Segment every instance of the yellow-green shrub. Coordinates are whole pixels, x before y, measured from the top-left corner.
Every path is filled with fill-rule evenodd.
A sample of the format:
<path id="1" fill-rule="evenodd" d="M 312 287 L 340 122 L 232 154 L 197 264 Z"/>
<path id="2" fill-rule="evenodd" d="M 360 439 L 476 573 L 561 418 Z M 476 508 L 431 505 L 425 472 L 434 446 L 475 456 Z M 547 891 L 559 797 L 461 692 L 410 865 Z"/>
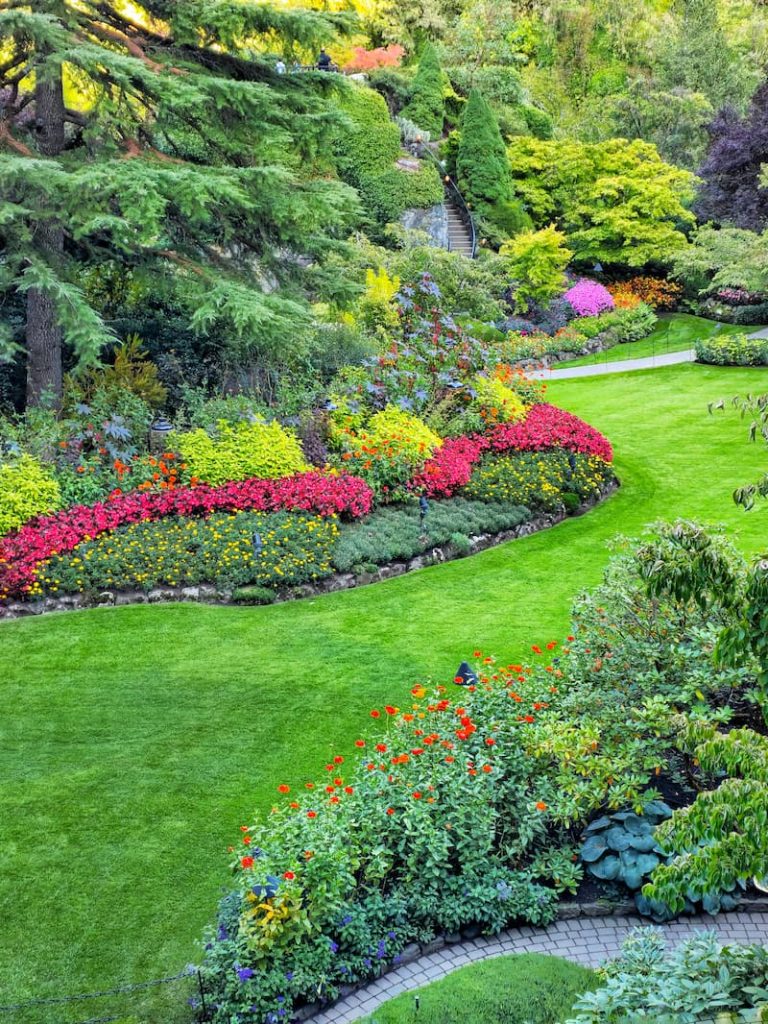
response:
<path id="1" fill-rule="evenodd" d="M 188 473 L 203 482 L 216 486 L 229 481 L 251 478 L 278 478 L 305 471 L 309 468 L 304 458 L 300 444 L 295 436 L 275 421 L 268 423 L 261 421 L 231 424 L 219 420 L 214 437 L 202 429 L 173 435 L 171 444 L 179 452 L 187 466 Z"/>
<path id="2" fill-rule="evenodd" d="M 419 418 L 392 405 L 387 405 L 384 410 L 372 416 L 360 436 L 359 443 L 377 447 L 388 446 L 395 448 L 404 456 L 411 456 L 415 462 L 426 459 L 438 447 L 442 444 L 442 439 Z"/>
<path id="3" fill-rule="evenodd" d="M 476 393 L 474 403 L 483 419 L 490 423 L 499 422 L 513 422 L 524 418 L 526 411 L 526 407 L 516 392 L 497 378 L 489 378 L 478 375 L 473 382 L 473 387 Z"/>
<path id="4" fill-rule="evenodd" d="M 61 493 L 58 483 L 41 465 L 33 456 L 23 455 L 16 462 L 0 466 L 0 537 L 20 527 L 32 517 L 54 511 L 61 507 Z"/>

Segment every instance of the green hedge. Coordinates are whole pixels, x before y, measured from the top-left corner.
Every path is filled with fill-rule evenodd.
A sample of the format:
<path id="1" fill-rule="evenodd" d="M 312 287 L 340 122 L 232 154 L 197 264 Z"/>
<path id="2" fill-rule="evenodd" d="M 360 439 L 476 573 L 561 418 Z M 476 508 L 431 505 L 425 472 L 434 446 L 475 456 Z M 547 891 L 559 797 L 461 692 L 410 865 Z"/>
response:
<path id="1" fill-rule="evenodd" d="M 379 93 L 364 87 L 354 87 L 344 98 L 342 106 L 351 123 L 350 129 L 338 133 L 334 147 L 338 171 L 341 178 L 359 191 L 366 212 L 376 221 L 383 223 L 397 220 L 406 209 L 413 207 L 427 207 L 442 201 L 443 190 L 438 171 L 430 164 L 425 164 L 416 172 L 405 171 L 395 165 L 402 153 L 399 129 L 390 118 L 386 103 Z"/>
<path id="2" fill-rule="evenodd" d="M 267 514 L 241 512 L 232 514 L 213 514 L 208 519 L 178 518 L 138 523 L 80 544 L 70 553 L 49 560 L 38 570 L 38 584 L 43 594 L 86 593 L 110 589 L 150 590 L 159 586 L 188 586 L 209 583 L 226 589 L 251 584 L 269 588 L 311 582 L 331 574 L 331 554 L 340 532 L 335 520 L 294 513 Z M 261 543 L 261 550 L 256 550 L 253 539 L 258 533 Z"/>
<path id="3" fill-rule="evenodd" d="M 431 502 L 424 526 L 421 525 L 418 503 L 406 508 L 381 508 L 362 521 L 343 525 L 339 542 L 333 557 L 334 565 L 341 571 L 347 571 L 357 565 L 382 564 L 398 559 L 410 558 L 437 545 L 454 541 L 460 546 L 460 538 L 485 533 L 496 533 L 516 527 L 531 518 L 528 509 L 508 502 L 488 503 L 460 498 Z"/>
<path id="4" fill-rule="evenodd" d="M 695 343 L 696 358 L 698 362 L 720 365 L 745 366 L 755 366 L 768 365 L 768 338 L 750 338 L 745 334 L 740 333 L 727 335 L 718 335 L 712 338 L 698 339 Z"/>
<path id="5" fill-rule="evenodd" d="M 708 300 L 699 304 L 696 311 L 698 315 L 739 326 L 748 326 L 768 323 L 768 302 L 753 305 L 731 306 L 715 300 Z"/>

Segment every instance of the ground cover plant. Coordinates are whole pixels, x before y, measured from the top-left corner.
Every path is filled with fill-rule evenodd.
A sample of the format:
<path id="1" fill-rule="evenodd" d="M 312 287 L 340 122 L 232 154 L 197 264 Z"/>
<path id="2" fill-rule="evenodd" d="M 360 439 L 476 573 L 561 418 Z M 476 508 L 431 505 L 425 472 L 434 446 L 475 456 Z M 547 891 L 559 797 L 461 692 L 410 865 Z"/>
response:
<path id="1" fill-rule="evenodd" d="M 768 364 L 768 338 L 752 338 L 740 332 L 722 336 L 717 336 L 707 339 L 698 339 L 695 347 L 697 361 L 726 366 L 764 366 Z"/>
<path id="2" fill-rule="evenodd" d="M 2 881 L 8 936 L 0 957 L 10 995 L 20 998 L 102 987 L 105 981 L 139 981 L 178 969 L 196 957 L 196 941 L 210 917 L 222 882 L 222 855 L 237 823 L 273 802 L 275 779 L 298 788 L 341 746 L 354 743 L 371 707 L 392 703 L 407 706 L 415 680 L 430 677 L 449 683 L 457 666 L 476 646 L 525 659 L 532 645 L 566 633 L 574 592 L 598 582 L 607 554 L 604 543 L 618 531 L 637 535 L 648 521 L 683 514 L 726 523 L 744 552 L 759 551 L 764 540 L 761 520 L 732 506 L 730 492 L 762 469 L 763 452 L 744 443 L 743 423 L 706 415 L 707 402 L 754 385 L 752 371 L 731 369 L 726 386 L 717 367 L 689 366 L 595 380 L 551 384 L 548 397 L 599 427 L 615 443 L 621 490 L 586 517 L 568 521 L 552 531 L 378 586 L 307 602 L 250 610 L 179 606 L 124 608 L 2 624 L 2 693 L 17 711 L 2 723 L 9 757 L 2 799 L 8 867 Z M 53 825 L 67 840 L 47 869 L 61 897 L 53 902 L 22 882 L 38 863 L 37 837 Z M 137 996 L 138 1015 L 169 1020 L 185 1018 L 174 994 Z M 178 842 L 190 883 L 178 891 L 178 863 L 166 851 Z M 27 927 L 33 915 L 46 924 L 45 954 Z M 253 750 L 259 750 L 259 778 L 254 773 Z M 243 719 L 244 696 L 253 712 Z M 488 594 L 504 594 L 503 602 L 488 600 Z M 37 736 L 33 751 L 23 737 Z M 51 791 L 60 796 L 52 813 Z"/>
<path id="3" fill-rule="evenodd" d="M 535 954 L 523 954 L 490 959 L 453 972 L 447 977 L 422 988 L 415 993 L 405 993 L 385 1003 L 366 1019 L 364 1024 L 410 1024 L 415 1019 L 414 996 L 419 998 L 418 1019 L 426 1024 L 506 1024 L 523 1019 L 533 1024 L 545 1024 L 565 1018 L 572 1009 L 575 998 L 595 986 L 598 981 L 591 970 L 561 959 Z"/>

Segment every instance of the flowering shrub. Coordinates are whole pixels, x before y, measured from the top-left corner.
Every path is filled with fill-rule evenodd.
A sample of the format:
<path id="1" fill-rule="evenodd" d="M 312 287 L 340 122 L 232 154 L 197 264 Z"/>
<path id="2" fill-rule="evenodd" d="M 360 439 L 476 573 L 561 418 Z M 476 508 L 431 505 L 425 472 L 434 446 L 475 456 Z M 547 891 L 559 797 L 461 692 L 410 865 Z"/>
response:
<path id="1" fill-rule="evenodd" d="M 387 67 L 399 67 L 405 51 L 403 47 L 397 44 L 393 44 L 368 50 L 363 47 L 354 47 L 350 59 L 344 66 L 343 70 L 347 72 L 365 72 Z"/>
<path id="2" fill-rule="evenodd" d="M 598 456 L 569 453 L 561 449 L 553 451 L 509 453 L 505 455 L 486 455 L 475 467 L 469 482 L 464 489 L 465 495 L 487 502 L 504 501 L 526 506 L 531 509 L 551 511 L 562 507 L 564 496 L 568 494 L 579 500 L 597 496 L 611 475 L 610 466 Z"/>
<path id="3" fill-rule="evenodd" d="M 474 381 L 474 388 L 476 395 L 473 403 L 481 417 L 488 426 L 497 423 L 515 422 L 523 418 L 526 413 L 526 407 L 514 390 L 508 386 L 496 376 L 489 378 L 478 374 Z"/>
<path id="4" fill-rule="evenodd" d="M 633 309 L 642 301 L 638 295 L 631 291 L 625 283 L 618 283 L 607 287 L 614 301 L 614 305 L 616 310 L 629 309 Z"/>
<path id="5" fill-rule="evenodd" d="M 340 985 L 373 976 L 381 965 L 393 963 L 408 942 L 475 923 L 491 934 L 516 919 L 545 924 L 554 914 L 555 890 L 535 882 L 535 871 L 520 860 L 552 845 L 547 828 L 556 794 L 539 770 L 536 758 L 525 752 L 525 735 L 552 697 L 548 675 L 539 682 L 518 682 L 517 674 L 505 668 L 452 700 L 443 686 L 431 694 L 422 686 L 413 687 L 414 703 L 406 712 L 390 706 L 370 712 L 375 720 L 388 723 L 385 731 L 356 740 L 360 760 L 340 753 L 329 760 L 324 778 L 308 782 L 295 795 L 286 783 L 275 787 L 280 799 L 274 812 L 253 825 L 242 825 L 239 847 L 232 850 L 238 889 L 223 902 L 218 927 L 208 935 L 203 973 L 218 1006 L 213 1020 L 223 1024 L 241 1011 L 255 1013 L 260 1020 L 290 1018 L 295 1003 L 336 995 Z"/>
<path id="6" fill-rule="evenodd" d="M 39 563 L 29 596 L 62 593 L 81 593 L 115 587 L 148 590 L 160 585 L 187 586 L 206 582 L 229 588 L 247 584 L 276 587 L 314 581 L 332 573 L 330 556 L 339 534 L 335 517 L 312 517 L 296 513 L 276 513 L 269 515 L 249 512 L 215 513 L 207 518 L 177 518 L 137 523 L 81 543 L 70 552 Z"/>
<path id="7" fill-rule="evenodd" d="M 582 279 L 574 285 L 566 292 L 564 297 L 570 304 L 578 316 L 594 316 L 604 311 L 614 309 L 614 301 L 610 293 L 602 284 L 586 279 Z"/>
<path id="8" fill-rule="evenodd" d="M 670 310 L 675 309 L 684 290 L 682 285 L 671 281 L 646 275 L 636 276 L 625 282 L 620 287 L 623 293 L 628 291 L 654 310 Z"/>
<path id="9" fill-rule="evenodd" d="M 57 482 L 34 457 L 25 454 L 12 463 L 0 464 L 0 536 L 18 528 L 33 516 L 44 514 L 60 507 L 61 501 L 61 492 Z"/>
<path id="10" fill-rule="evenodd" d="M 387 406 L 383 411 L 372 416 L 364 429 L 355 434 L 351 429 L 342 430 L 345 450 L 339 459 L 346 469 L 367 482 L 381 500 L 390 500 L 403 496 L 407 484 L 413 474 L 442 442 L 440 437 L 418 418 L 393 406 Z"/>
<path id="11" fill-rule="evenodd" d="M 558 330 L 553 336 L 538 331 L 533 333 L 509 332 L 499 349 L 505 358 L 511 362 L 527 360 L 540 360 L 548 356 L 566 352 L 574 354 L 583 354 L 586 349 L 587 337 L 573 325 Z"/>
<path id="12" fill-rule="evenodd" d="M 298 439 L 276 421 L 269 423 L 261 421 L 232 424 L 220 420 L 212 436 L 203 429 L 172 435 L 171 446 L 176 447 L 188 466 L 189 472 L 203 482 L 216 486 L 227 482 L 253 478 L 272 479 L 302 472 L 308 468 Z"/>
<path id="13" fill-rule="evenodd" d="M 484 452 L 539 451 L 562 448 L 572 452 L 595 456 L 606 463 L 612 462 L 613 456 L 611 445 L 603 435 L 574 415 L 543 402 L 532 407 L 523 422 L 498 425 L 485 435 L 446 440 L 440 450 L 428 461 L 412 482 L 413 488 L 433 497 L 449 497 L 468 484 L 475 464 Z"/>
<path id="14" fill-rule="evenodd" d="M 311 472 L 277 480 L 251 480 L 232 482 L 218 488 L 202 486 L 154 492 L 137 492 L 113 495 L 109 500 L 90 506 L 76 506 L 59 513 L 37 519 L 0 540 L 0 598 L 26 595 L 34 582 L 36 564 L 55 555 L 70 551 L 83 541 L 124 525 L 174 516 L 204 516 L 216 511 L 259 511 L 302 510 L 322 516 L 343 515 L 354 518 L 371 511 L 373 492 L 362 480 L 346 474 L 334 475 Z"/>
<path id="15" fill-rule="evenodd" d="M 763 294 L 750 292 L 742 288 L 721 288 L 715 294 L 715 298 L 720 301 L 732 305 L 751 305 L 760 303 L 764 298 Z"/>

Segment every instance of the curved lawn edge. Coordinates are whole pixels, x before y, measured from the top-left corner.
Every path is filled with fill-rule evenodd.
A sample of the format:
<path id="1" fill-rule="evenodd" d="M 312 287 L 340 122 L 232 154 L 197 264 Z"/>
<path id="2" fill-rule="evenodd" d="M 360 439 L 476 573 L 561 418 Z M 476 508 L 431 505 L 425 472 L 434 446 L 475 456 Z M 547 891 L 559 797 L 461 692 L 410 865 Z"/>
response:
<path id="1" fill-rule="evenodd" d="M 516 527 L 496 534 L 483 534 L 471 537 L 469 555 L 462 555 L 449 543 L 435 546 L 409 559 L 387 563 L 370 573 L 337 573 L 315 584 L 303 584 L 276 591 L 274 603 L 312 598 L 385 581 L 424 568 L 472 556 L 490 548 L 549 529 L 568 519 L 582 516 L 600 504 L 620 487 L 620 481 L 614 476 L 601 490 L 599 495 L 582 502 L 571 514 L 564 510 L 535 516 Z M 218 590 L 214 585 L 200 585 L 181 587 L 158 587 L 147 592 L 106 590 L 98 594 L 70 594 L 56 598 L 48 597 L 34 602 L 16 601 L 0 605 L 0 622 L 40 614 L 139 604 L 192 603 L 226 606 L 243 606 L 251 602 L 235 599 L 232 592 Z"/>
<path id="2" fill-rule="evenodd" d="M 408 991 L 415 991 L 463 967 L 483 959 L 525 953 L 539 953 L 557 957 L 589 967 L 595 967 L 619 954 L 623 941 L 632 929 L 648 925 L 649 921 L 634 914 L 610 914 L 606 916 L 560 919 L 545 929 L 526 926 L 506 930 L 498 935 L 449 944 L 440 939 L 438 949 L 425 948 L 425 953 L 398 965 L 374 982 L 348 993 L 334 1003 L 322 1008 L 314 1006 L 305 1008 L 292 1018 L 310 1024 L 350 1024 L 367 1016 L 394 997 Z M 768 942 L 768 905 L 756 902 L 748 909 L 738 910 L 712 918 L 707 915 L 699 915 L 659 926 L 668 942 L 676 945 L 696 932 L 703 930 L 714 931 L 723 945 Z"/>

